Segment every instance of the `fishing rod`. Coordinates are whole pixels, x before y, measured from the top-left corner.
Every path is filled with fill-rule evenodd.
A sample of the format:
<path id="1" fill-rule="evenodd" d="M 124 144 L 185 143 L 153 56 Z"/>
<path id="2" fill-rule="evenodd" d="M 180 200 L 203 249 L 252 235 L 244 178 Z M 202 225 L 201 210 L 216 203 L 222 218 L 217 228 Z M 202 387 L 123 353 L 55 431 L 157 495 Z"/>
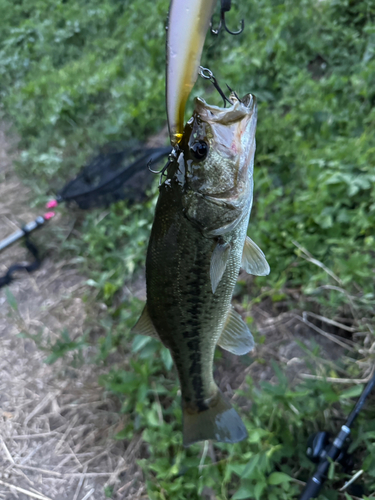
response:
<path id="1" fill-rule="evenodd" d="M 15 243 L 22 238 L 28 235 L 35 230 L 43 226 L 46 222 L 52 218 L 56 214 L 53 212 L 48 212 L 42 216 L 38 216 L 35 220 L 30 222 L 26 224 L 20 229 L 16 231 L 7 237 L 0 241 L 0 252 Z"/>
<path id="2" fill-rule="evenodd" d="M 327 477 L 329 467 L 332 462 L 340 463 L 345 468 L 349 470 L 352 466 L 351 456 L 347 454 L 348 442 L 348 438 L 351 432 L 351 428 L 355 420 L 362 408 L 366 399 L 375 387 L 375 373 L 367 384 L 350 414 L 345 423 L 341 428 L 338 434 L 331 443 L 328 432 L 319 432 L 310 437 L 307 451 L 307 455 L 310 460 L 318 464 L 314 473 L 307 482 L 305 487 L 298 500 L 309 500 L 317 497 Z"/>
<path id="3" fill-rule="evenodd" d="M 14 277 L 14 273 L 21 270 L 25 270 L 30 273 L 30 272 L 34 271 L 40 267 L 41 262 L 38 249 L 29 239 L 29 234 L 36 229 L 41 227 L 56 214 L 53 212 L 46 212 L 43 216 L 39 216 L 33 221 L 25 225 L 20 229 L 4 239 L 5 240 L 0 241 L 0 252 L 4 249 L 15 243 L 20 239 L 24 237 L 26 247 L 34 258 L 34 261 L 28 264 L 15 264 L 11 265 L 5 275 L 0 277 L 0 288 L 10 284 Z"/>
<path id="4" fill-rule="evenodd" d="M 83 210 L 103 206 L 108 206 L 112 203 L 125 199 L 131 202 L 140 201 L 145 198 L 145 190 L 151 182 L 151 177 L 147 175 L 147 167 L 156 164 L 172 151 L 170 146 L 164 147 L 149 148 L 143 145 L 129 146 L 124 148 L 123 146 L 108 145 L 103 148 L 101 153 L 94 157 L 73 180 L 69 181 L 58 193 L 55 199 L 50 200 L 46 205 L 47 210 L 55 209 L 61 202 L 73 203 Z M 41 263 L 37 248 L 29 239 L 30 234 L 43 227 L 55 216 L 55 212 L 49 211 L 43 215 L 36 218 L 2 240 L 0 240 L 0 252 L 24 238 L 27 248 L 34 258 L 34 262 L 27 264 L 15 264 L 10 267 L 5 275 L 0 278 L 0 288 L 9 284 L 14 278 L 14 272 L 22 270 L 31 272 L 37 269 Z"/>

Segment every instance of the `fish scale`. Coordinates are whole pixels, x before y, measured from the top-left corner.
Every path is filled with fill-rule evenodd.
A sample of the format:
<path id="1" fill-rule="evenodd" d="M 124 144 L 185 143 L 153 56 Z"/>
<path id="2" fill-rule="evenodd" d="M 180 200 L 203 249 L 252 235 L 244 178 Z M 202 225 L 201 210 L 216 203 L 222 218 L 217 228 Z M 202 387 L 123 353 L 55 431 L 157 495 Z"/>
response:
<path id="1" fill-rule="evenodd" d="M 261 250 L 246 236 L 252 201 L 253 185 L 253 159 L 255 148 L 256 105 L 253 97 L 249 94 L 241 101 L 232 96 L 233 107 L 225 109 L 207 105 L 203 100 L 197 98 L 192 119 L 186 124 L 181 142 L 167 170 L 167 178 L 161 186 L 148 248 L 146 263 L 147 304 L 141 317 L 133 329 L 134 333 L 157 335 L 170 351 L 180 379 L 183 416 L 183 441 L 186 446 L 200 440 L 215 439 L 225 442 L 237 442 L 247 437 L 246 429 L 239 416 L 215 383 L 213 376 L 213 361 L 216 344 L 236 354 L 244 354 L 250 351 L 254 344 L 251 334 L 242 319 L 231 307 L 231 298 L 241 267 L 255 274 L 268 274 L 269 268 Z"/>
<path id="2" fill-rule="evenodd" d="M 208 406 L 203 402 L 216 397 L 218 389 L 213 378 L 213 360 L 215 348 L 223 328 L 225 319 L 221 311 L 230 308 L 232 294 L 240 267 L 243 246 L 236 245 L 237 241 L 243 241 L 246 235 L 247 223 L 246 217 L 227 238 L 238 250 L 232 253 L 225 272 L 215 294 L 212 293 L 210 281 L 210 261 L 216 241 L 201 237 L 201 233 L 185 216 L 181 205 L 177 207 L 175 201 L 181 188 L 177 182 L 173 182 L 173 174 L 171 174 L 171 184 L 161 186 L 146 262 L 147 274 L 147 300 L 149 313 L 161 340 L 170 349 L 180 380 L 183 404 L 187 411 L 204 411 Z M 160 213 L 161 226 L 169 227 L 169 231 L 162 230 L 158 223 Z M 184 281 L 176 280 L 176 276 L 187 277 Z"/>
<path id="3" fill-rule="evenodd" d="M 210 256 L 213 246 L 210 240 L 202 238 L 201 234 L 184 216 L 182 207 L 175 212 L 176 206 L 173 202 L 174 192 L 180 190 L 178 183 L 173 183 L 171 187 L 162 186 L 158 203 L 146 262 L 148 306 L 150 315 L 161 339 L 170 349 L 178 370 L 184 399 L 195 400 L 194 390 L 191 386 L 192 366 L 189 356 L 190 350 L 188 343 L 194 341 L 194 358 L 200 367 L 200 377 L 204 382 L 204 394 L 208 395 L 212 380 L 212 366 L 201 363 L 200 357 L 214 350 L 220 331 L 220 318 L 216 319 L 217 327 L 213 323 L 213 314 L 221 297 L 212 294 L 209 282 Z M 167 224 L 172 229 L 164 236 L 160 237 L 161 232 L 157 222 L 159 213 L 162 213 L 162 224 Z M 203 339 L 197 328 L 203 329 L 207 324 L 210 329 L 210 337 Z M 187 277 L 184 281 L 176 280 L 176 276 Z M 201 355 L 197 361 L 197 354 Z"/>

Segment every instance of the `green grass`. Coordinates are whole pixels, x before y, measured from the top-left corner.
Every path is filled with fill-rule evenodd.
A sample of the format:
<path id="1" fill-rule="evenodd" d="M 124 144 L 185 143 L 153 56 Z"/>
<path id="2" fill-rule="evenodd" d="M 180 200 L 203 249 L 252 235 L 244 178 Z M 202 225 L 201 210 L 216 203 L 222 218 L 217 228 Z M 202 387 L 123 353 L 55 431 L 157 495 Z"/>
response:
<path id="1" fill-rule="evenodd" d="M 272 269 L 270 277 L 256 278 L 251 292 L 240 282 L 238 299 L 249 313 L 252 304 L 266 297 L 316 311 L 330 318 L 350 318 L 365 335 L 365 350 L 339 362 L 349 377 L 361 378 L 362 371 L 356 361 L 371 361 L 375 302 L 374 272 L 375 180 L 375 0 L 328 0 L 317 2 L 304 0 L 263 0 L 236 2 L 227 20 L 232 27 L 244 16 L 246 29 L 240 37 L 208 37 L 201 64 L 210 68 L 222 85 L 226 82 L 240 94 L 251 92 L 257 96 L 259 109 L 255 171 L 255 200 L 248 233 L 264 251 Z M 250 440 L 234 446 L 212 444 L 217 462 L 202 458 L 202 444 L 185 451 L 181 443 L 181 414 L 175 376 L 168 351 L 154 340 L 132 339 L 129 332 L 143 306 L 138 300 L 120 303 L 119 296 L 124 280 L 129 279 L 143 266 L 157 192 L 155 184 L 150 202 L 129 206 L 125 201 L 111 206 L 107 211 L 90 211 L 80 228 L 81 238 L 71 237 L 63 243 L 62 253 L 74 255 L 88 277 L 96 297 L 110 308 L 102 326 L 107 333 L 99 340 L 97 361 L 105 364 L 109 354 L 119 348 L 125 353 L 134 350 L 123 368 L 111 370 L 101 382 L 123 400 L 128 423 L 119 438 L 142 432 L 150 456 L 142 461 L 150 499 L 164 500 L 177 498 L 198 499 L 203 486 L 212 487 L 218 500 L 247 498 L 279 500 L 297 497 L 300 486 L 295 480 L 305 480 L 312 470 L 303 453 L 308 434 L 319 425 L 336 432 L 340 422 L 336 416 L 348 414 L 351 404 L 340 385 L 311 380 L 291 389 L 280 372 L 277 385 L 256 387 L 251 381 L 243 396 L 254 404 L 244 419 L 249 430 Z M 165 62 L 165 23 L 168 0 L 100 1 L 0 0 L 0 78 L 1 114 L 11 121 L 21 138 L 22 155 L 17 168 L 23 179 L 33 187 L 35 204 L 43 201 L 75 174 L 86 159 L 101 145 L 110 141 L 146 138 L 165 124 L 164 80 Z M 363 465 L 368 491 L 375 491 L 375 464 L 373 410 L 365 411 L 356 428 L 354 444 L 358 463 Z M 74 348 L 66 331 L 59 342 L 50 347 L 52 360 Z M 220 99 L 205 82 L 199 81 L 193 92 L 219 105 Z M 321 498 L 345 498 L 336 494 L 337 473 Z M 318 351 L 307 355 L 318 361 Z M 187 116 L 193 107 L 190 100 Z"/>

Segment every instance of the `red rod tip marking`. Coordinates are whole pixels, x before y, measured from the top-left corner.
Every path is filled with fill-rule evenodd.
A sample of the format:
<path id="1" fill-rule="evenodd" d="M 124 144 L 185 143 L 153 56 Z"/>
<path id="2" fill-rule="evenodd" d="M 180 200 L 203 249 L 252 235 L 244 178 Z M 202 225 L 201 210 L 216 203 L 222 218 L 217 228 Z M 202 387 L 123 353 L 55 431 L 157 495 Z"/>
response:
<path id="1" fill-rule="evenodd" d="M 45 207 L 49 209 L 57 207 L 58 203 L 55 199 L 48 201 Z"/>
<path id="2" fill-rule="evenodd" d="M 55 212 L 48 212 L 46 213 L 45 213 L 43 217 L 44 217 L 45 220 L 48 220 L 54 217 L 55 216 Z"/>

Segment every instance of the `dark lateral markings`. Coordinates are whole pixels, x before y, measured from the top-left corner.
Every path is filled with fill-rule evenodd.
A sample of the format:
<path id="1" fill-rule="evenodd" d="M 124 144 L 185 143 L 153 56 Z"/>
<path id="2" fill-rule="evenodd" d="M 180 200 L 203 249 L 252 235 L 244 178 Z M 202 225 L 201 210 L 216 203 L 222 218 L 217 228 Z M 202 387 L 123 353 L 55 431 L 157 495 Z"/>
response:
<path id="1" fill-rule="evenodd" d="M 189 357 L 190 360 L 189 375 L 191 378 L 191 382 L 195 397 L 195 401 L 199 413 L 208 409 L 207 404 L 203 401 L 205 401 L 202 378 L 201 373 L 201 354 L 199 348 L 199 339 L 198 342 L 190 341 L 186 344 L 191 351 Z"/>
<path id="2" fill-rule="evenodd" d="M 190 269 L 188 275 L 190 278 L 187 283 L 188 291 L 186 298 L 187 323 L 190 328 L 186 329 L 183 336 L 186 340 L 186 345 L 189 351 L 189 359 L 190 363 L 189 370 L 189 376 L 194 394 L 194 402 L 199 413 L 209 408 L 205 402 L 203 383 L 201 370 L 202 370 L 200 346 L 200 340 L 199 329 L 201 322 L 201 317 L 203 312 L 202 303 L 204 299 L 199 291 L 204 288 L 207 280 L 207 270 L 199 264 L 195 262 Z"/>

